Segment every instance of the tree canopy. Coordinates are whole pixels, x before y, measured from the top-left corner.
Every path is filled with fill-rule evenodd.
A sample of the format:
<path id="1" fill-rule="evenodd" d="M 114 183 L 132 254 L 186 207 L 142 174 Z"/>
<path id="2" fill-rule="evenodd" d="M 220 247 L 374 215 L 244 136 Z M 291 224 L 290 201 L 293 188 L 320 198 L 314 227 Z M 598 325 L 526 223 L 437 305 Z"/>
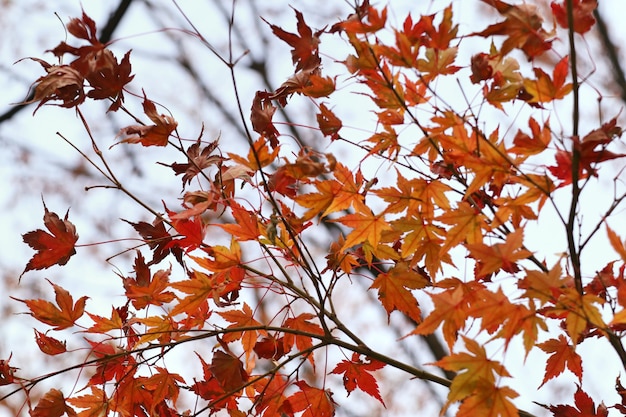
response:
<path id="1" fill-rule="evenodd" d="M 222 116 L 225 132 L 208 133 L 199 114 L 177 114 L 162 91 L 181 82 L 163 70 L 134 65 L 133 37 L 117 40 L 113 33 L 132 3 L 122 1 L 107 23 L 97 23 L 86 10 L 65 22 L 66 37 L 50 45 L 46 58 L 28 57 L 18 64 L 40 66 L 27 99 L 3 116 L 7 121 L 21 108 L 31 108 L 35 120 L 53 106 L 73 114 L 81 134 L 58 132 L 56 140 L 76 152 L 88 180 L 83 199 L 104 193 L 110 201 L 134 205 L 133 217 L 106 219 L 125 234 L 87 242 L 80 235 L 98 236 L 98 222 L 73 221 L 75 213 L 42 195 L 43 222 L 21 236 L 32 252 L 16 282 L 39 289 L 31 296 L 6 294 L 22 313 L 23 329 L 33 328 L 38 354 L 58 359 L 58 367 L 42 373 L 7 352 L 0 362 L 0 402 L 9 412 L 37 417 L 86 416 L 198 416 L 202 415 L 316 417 L 431 413 L 453 416 L 602 416 L 626 414 L 626 392 L 619 378 L 626 364 L 623 340 L 626 329 L 626 228 L 620 220 L 624 199 L 621 98 L 626 96 L 616 50 L 594 0 L 508 2 L 484 0 L 475 3 L 480 19 L 458 12 L 458 2 L 403 13 L 389 5 L 361 0 L 339 18 L 317 24 L 295 3 L 289 21 L 253 16 L 261 32 L 282 42 L 282 62 L 269 62 L 247 47 L 245 29 L 236 23 L 245 8 L 237 2 L 220 7 L 226 25 L 218 44 L 198 16 L 174 2 L 181 27 L 164 22 L 157 31 L 194 50 L 174 63 L 194 81 L 194 89 L 176 94 L 202 98 Z M 85 277 L 88 292 L 78 292 L 58 277 L 92 259 L 109 262 L 108 274 L 118 293 L 113 302 Z M 196 71 L 207 57 L 229 77 L 229 85 L 210 90 Z M 244 92 L 242 70 L 257 74 L 253 95 Z M 596 392 L 589 377 L 610 379 L 611 391 Z M 137 185 L 132 165 L 152 174 Z M 274 86 L 272 70 L 290 67 Z M 114 135 L 100 126 L 108 117 L 116 127 Z M 102 255 L 100 247 L 115 247 L 114 256 Z M 598 351 L 610 366 L 598 370 Z M 8 351 L 22 349 L 7 336 Z M 142 70 L 160 79 L 151 86 Z M 527 374 L 539 369 L 538 379 L 528 382 Z"/>

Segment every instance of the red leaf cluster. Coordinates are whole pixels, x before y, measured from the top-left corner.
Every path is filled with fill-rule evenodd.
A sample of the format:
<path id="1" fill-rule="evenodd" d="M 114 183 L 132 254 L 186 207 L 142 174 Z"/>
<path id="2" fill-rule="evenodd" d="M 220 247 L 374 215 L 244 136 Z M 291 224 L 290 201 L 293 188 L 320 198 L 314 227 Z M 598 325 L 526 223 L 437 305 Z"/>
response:
<path id="1" fill-rule="evenodd" d="M 119 63 L 113 53 L 103 44 L 98 40 L 95 22 L 83 12 L 82 18 L 72 18 L 66 26 L 69 33 L 79 39 L 87 41 L 88 45 L 77 47 L 62 42 L 50 51 L 60 60 L 66 54 L 77 56 L 70 64 L 52 65 L 40 59 L 31 58 L 40 63 L 47 73 L 36 81 L 34 97 L 30 102 L 40 102 L 34 112 L 50 100 L 62 101 L 61 107 L 74 107 L 83 103 L 86 97 L 98 100 L 108 99 L 113 103 L 109 106 L 108 111 L 116 111 L 122 106 L 124 99 L 123 91 L 126 85 L 131 82 L 134 77 L 131 73 L 130 52 L 127 52 Z M 85 94 L 85 81 L 90 85 L 91 89 Z"/>

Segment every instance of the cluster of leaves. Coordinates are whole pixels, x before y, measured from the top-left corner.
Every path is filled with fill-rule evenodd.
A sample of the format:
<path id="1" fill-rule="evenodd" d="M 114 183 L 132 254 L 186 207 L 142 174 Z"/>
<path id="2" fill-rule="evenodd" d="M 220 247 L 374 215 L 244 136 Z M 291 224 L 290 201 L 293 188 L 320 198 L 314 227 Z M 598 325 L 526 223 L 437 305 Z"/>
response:
<path id="1" fill-rule="evenodd" d="M 623 132 L 614 118 L 581 137 L 557 138 L 547 119 L 528 118 L 527 127 L 510 138 L 483 124 L 470 106 L 465 114 L 435 101 L 437 82 L 452 75 L 470 79 L 484 104 L 504 113 L 506 106 L 519 105 L 543 115 L 547 104 L 577 93 L 578 79 L 568 81 L 568 72 L 577 64 L 572 56 L 559 57 L 550 74 L 537 66 L 526 76 L 514 56 L 521 51 L 531 62 L 551 52 L 558 30 L 585 33 L 592 28 L 595 1 L 554 2 L 551 9 L 561 29 L 546 30 L 544 20 L 535 6 L 483 0 L 504 19 L 478 32 L 460 35 L 451 5 L 437 15 L 407 16 L 399 28 L 390 28 L 386 10 L 362 1 L 349 17 L 325 29 L 314 31 L 296 10 L 297 34 L 270 24 L 272 32 L 291 47 L 295 73 L 274 91 L 258 91 L 251 105 L 249 153 L 222 155 L 218 142 L 195 141 L 185 148 L 173 117 L 159 114 L 156 105 L 143 94 L 143 110 L 153 124 L 135 124 L 119 131 L 124 143 L 173 147 L 185 160 L 164 164 L 182 178 L 182 206 L 179 210 L 147 208 L 156 216 L 154 222 L 130 222 L 152 255 L 150 261 L 137 251 L 131 276 L 119 275 L 127 301 L 105 317 L 88 312 L 85 295 L 75 302 L 70 292 L 51 282 L 57 301 L 21 300 L 35 319 L 51 328 L 47 332 L 34 331 L 37 344 L 46 355 L 67 354 L 67 342 L 48 334 L 68 328 L 84 332 L 91 358 L 80 365 L 90 375 L 84 390 L 66 399 L 60 389 L 50 389 L 31 410 L 32 416 L 90 415 L 169 416 L 226 410 L 232 415 L 331 417 L 336 409 L 331 389 L 303 375 L 305 366 L 322 375 L 341 375 L 347 394 L 359 389 L 385 405 L 376 377 L 383 367 L 396 367 L 414 376 L 450 387 L 445 409 L 458 402 L 457 416 L 513 416 L 521 414 L 512 401 L 518 394 L 505 383 L 510 374 L 502 362 L 490 357 L 485 345 L 521 340 L 526 355 L 536 348 L 548 354 L 542 385 L 569 369 L 582 383 L 583 361 L 576 348 L 588 338 L 606 339 L 626 366 L 626 354 L 620 339 L 626 330 L 626 245 L 618 233 L 606 226 L 609 241 L 621 258 L 611 261 L 591 278 L 583 280 L 580 257 L 590 238 L 577 240 L 576 215 L 582 189 L 598 174 L 601 162 L 625 156 L 606 149 Z M 51 51 L 59 58 L 66 54 L 78 57 L 68 65 L 51 65 L 38 59 L 48 74 L 36 81 L 34 99 L 40 106 L 51 101 L 78 111 L 87 98 L 111 100 L 110 111 L 125 110 L 123 93 L 132 79 L 128 52 L 120 63 L 96 37 L 95 23 L 86 15 L 68 22 L 68 32 L 89 44 L 75 48 L 63 42 Z M 332 292 L 337 285 L 365 275 L 386 314 L 403 314 L 416 324 L 410 335 L 442 334 L 450 353 L 433 364 L 454 374 L 452 381 L 410 366 L 367 346 L 340 315 Z M 323 35 L 344 38 L 352 51 L 340 61 L 376 107 L 376 132 L 359 142 L 350 138 L 337 109 L 331 106 L 340 76 L 324 74 L 320 52 Z M 287 106 L 299 94 L 317 106 L 316 127 L 329 143 L 342 142 L 363 153 L 355 167 L 338 161 L 334 155 L 303 146 L 295 155 L 282 150 L 284 138 L 273 118 L 278 106 Z M 565 187 L 573 188 L 570 216 L 559 214 L 569 244 L 566 255 L 550 266 L 524 244 L 524 227 L 538 218 L 547 202 L 556 206 L 554 194 Z M 74 253 L 78 237 L 72 223 L 45 209 L 44 223 L 50 233 L 40 230 L 24 234 L 24 241 L 37 251 L 23 272 L 65 264 Z M 174 346 L 211 338 L 216 342 L 211 355 L 196 354 L 203 378 L 197 379 L 172 372 L 159 362 Z M 595 403 L 579 385 L 572 405 L 544 405 L 556 416 L 607 415 L 607 405 Z M 250 306 L 241 293 L 253 289 L 281 296 L 285 305 L 272 317 L 263 317 L 258 306 Z M 329 246 L 324 266 L 310 252 L 307 238 L 322 228 L 343 231 Z M 0 361 L 0 383 L 28 393 L 38 380 L 22 379 L 8 360 Z M 476 52 L 468 63 L 457 62 L 460 39 L 495 37 L 488 51 Z M 392 183 L 372 178 L 361 167 L 371 161 L 396 169 Z M 462 253 L 476 265 L 471 276 L 454 276 L 454 253 Z M 320 372 L 316 351 L 335 349 L 344 358 Z M 191 392 L 207 405 L 192 412 L 179 403 L 182 392 Z M 172 255 L 185 273 L 173 278 L 172 268 L 152 270 Z M 623 401 L 610 407 L 624 415 L 626 397 L 618 379 L 617 390 Z M 102 172 L 119 190 L 127 192 L 106 165 Z M 425 312 L 418 301 L 421 295 L 430 297 L 434 308 Z M 618 196 L 606 213 L 606 218 L 626 196 Z M 503 283 L 515 276 L 514 292 Z M 257 193 L 256 206 L 244 193 Z M 591 234 L 603 230 L 602 219 Z M 249 260 L 260 255 L 265 264 Z"/>

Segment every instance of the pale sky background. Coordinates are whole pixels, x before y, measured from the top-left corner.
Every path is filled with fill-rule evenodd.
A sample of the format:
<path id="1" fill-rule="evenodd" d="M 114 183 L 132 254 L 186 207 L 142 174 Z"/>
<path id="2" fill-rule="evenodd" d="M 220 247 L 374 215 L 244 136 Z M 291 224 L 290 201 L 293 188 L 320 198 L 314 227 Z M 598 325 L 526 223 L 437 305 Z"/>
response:
<path id="1" fill-rule="evenodd" d="M 115 255 L 134 243 L 125 241 L 84 249 L 63 268 L 54 267 L 46 271 L 26 273 L 18 287 L 15 281 L 33 252 L 21 241 L 21 234 L 42 227 L 42 193 L 49 209 L 61 215 L 70 207 L 70 220 L 76 224 L 80 237 L 79 244 L 135 236 L 128 225 L 110 219 L 152 220 L 134 204 L 111 190 L 94 189 L 84 194 L 82 187 L 103 184 L 98 177 L 83 176 L 69 181 L 59 174 L 60 168 L 79 168 L 80 157 L 54 133 L 60 132 L 71 141 L 88 148 L 87 138 L 72 110 L 44 107 L 32 118 L 33 105 L 7 123 L 0 124 L 0 177 L 4 185 L 0 189 L 0 205 L 4 215 L 0 217 L 0 266 L 4 280 L 0 305 L 5 311 L 26 311 L 24 307 L 6 297 L 52 299 L 52 288 L 44 281 L 46 277 L 71 291 L 75 298 L 89 293 L 88 309 L 103 315 L 109 315 L 111 304 L 119 305 L 122 290 L 115 272 L 126 274 L 131 269 L 128 256 L 114 257 L 109 265 L 99 260 Z M 113 37 L 123 39 L 112 47 L 119 59 L 128 48 L 133 48 L 131 59 L 136 77 L 131 86 L 139 93 L 144 86 L 149 97 L 167 105 L 178 121 L 181 134 L 189 138 L 197 137 L 201 122 L 205 123 L 205 140 L 221 136 L 225 150 L 243 152 L 243 143 L 233 139 L 236 135 L 202 98 L 202 92 L 193 92 L 191 79 L 176 75 L 175 66 L 162 59 L 179 47 L 187 48 L 200 65 L 204 76 L 220 97 L 230 97 L 231 91 L 226 71 L 208 51 L 189 38 L 183 46 L 175 45 L 162 33 L 153 33 L 163 27 L 187 27 L 168 0 L 152 1 L 155 7 L 170 10 L 159 14 L 164 21 L 158 24 L 148 17 L 144 2 L 137 0 Z M 42 72 L 38 64 L 26 61 L 11 65 L 21 57 L 34 56 L 53 62 L 52 55 L 42 53 L 64 39 L 63 27 L 53 13 L 57 12 L 64 23 L 81 12 L 79 1 L 58 1 L 23 0 L 2 2 L 0 49 L 1 113 L 25 97 L 28 87 Z M 129 154 L 123 145 L 111 149 L 110 158 L 120 164 L 120 177 L 129 178 L 131 188 L 154 207 L 161 208 L 161 198 L 175 208 L 181 180 L 174 177 L 169 169 L 154 164 L 154 160 L 172 162 L 181 158 L 158 149 L 134 148 Z M 517 403 L 522 409 L 546 416 L 531 402 L 558 403 L 559 392 L 569 395 L 575 390 L 574 378 L 558 379 L 536 392 L 542 378 L 545 355 L 535 350 L 524 363 L 520 363 L 519 346 L 513 345 L 504 359 L 514 378 L 506 382 L 521 393 Z M 0 360 L 13 353 L 12 363 L 22 367 L 21 372 L 34 376 L 44 367 L 57 368 L 51 359 L 45 365 L 34 343 L 32 327 L 44 328 L 26 316 L 18 315 L 0 323 Z M 618 401 L 613 386 L 620 367 L 614 353 L 591 341 L 586 341 L 577 348 L 585 363 L 583 386 L 597 401 L 602 399 L 611 404 Z M 301 10 L 310 26 L 319 27 L 343 17 L 349 9 L 343 1 L 331 1 L 322 9 L 319 1 L 302 0 L 269 2 L 258 0 L 257 5 L 266 11 L 264 18 L 294 32 L 295 20 L 287 4 Z M 226 50 L 225 23 L 206 2 L 186 0 L 179 3 L 200 30 L 219 50 Z M 526 233 L 528 246 L 553 260 L 564 247 L 557 224 L 547 209 L 545 218 Z M 115 142 L 114 131 L 129 121 L 118 115 L 103 117 L 102 106 L 92 106 L 90 125 L 105 149 Z M 288 45 L 272 38 L 268 26 L 259 23 L 272 43 L 271 75 L 276 86 L 292 73 Z M 583 260 L 587 276 L 617 257 L 601 234 Z M 613 185 L 609 178 L 598 182 L 594 192 L 584 195 L 585 214 L 592 219 L 612 197 Z M 601 6 L 615 40 L 626 39 L 626 28 L 621 21 L 626 8 L 620 0 L 603 1 Z M 453 1 L 455 14 L 463 32 L 471 31 L 471 25 L 484 25 L 475 1 Z M 513 135 L 520 127 L 527 131 L 524 114 L 494 115 L 484 119 Z M 374 402 L 354 392 L 347 401 L 343 388 L 337 387 L 334 400 L 355 408 L 356 415 L 365 415 L 366 407 L 378 407 Z M 84 10 L 101 26 L 116 2 L 92 1 L 83 3 Z M 239 80 L 244 110 L 249 109 L 249 102 L 261 82 L 242 69 Z M 591 91 L 583 103 L 585 111 L 580 133 L 588 132 L 598 120 L 595 97 Z M 371 123 L 372 117 L 362 110 L 345 106 L 340 110 L 352 128 Z M 399 25 L 407 11 L 416 8 L 414 1 L 390 0 L 390 21 Z M 551 117 L 552 127 L 558 131 L 560 122 L 568 132 L 569 104 L 561 101 Z M 359 311 L 354 324 L 385 321 L 377 305 Z M 250 15 L 247 1 L 241 0 L 236 16 L 252 34 L 256 18 Z M 383 349 L 394 349 L 394 335 L 384 338 L 375 332 L 365 338 Z M 626 224 L 623 210 L 618 210 L 609 222 L 618 233 L 626 237 Z M 442 94 L 452 101 L 461 98 L 455 80 L 441 87 Z M 623 104 L 606 98 L 605 121 L 619 113 Z M 466 65 L 471 55 L 480 50 L 461 43 L 459 65 Z M 440 11 L 446 3 L 441 1 L 418 1 L 430 13 Z M 327 150 L 349 159 L 351 152 L 337 145 Z M 428 404 L 418 412 L 423 416 L 436 416 L 438 411 Z M 622 169 L 623 160 L 603 166 L 600 172 Z M 336 57 L 342 55 L 325 44 L 323 38 L 322 51 Z M 381 410 L 386 415 L 408 415 L 407 410 Z M 73 380 L 54 379 L 70 391 Z M 346 300 L 346 310 L 361 307 L 359 303 Z M 127 97 L 128 104 L 139 110 L 140 101 Z M 597 62 L 597 73 L 606 70 L 608 63 Z M 252 57 L 259 41 L 251 34 Z M 332 71 L 332 62 L 325 61 L 325 70 Z M 356 137 L 365 133 L 348 128 Z M 586 45 L 593 54 L 594 41 Z M 58 189 L 50 189 L 50 178 Z M 217 0 L 226 6 L 231 2 Z M 464 276 L 460 269 L 455 276 Z M 290 107 L 302 105 L 295 101 Z M 429 362 L 428 355 L 420 361 Z M 390 396 L 402 393 L 386 392 Z"/>

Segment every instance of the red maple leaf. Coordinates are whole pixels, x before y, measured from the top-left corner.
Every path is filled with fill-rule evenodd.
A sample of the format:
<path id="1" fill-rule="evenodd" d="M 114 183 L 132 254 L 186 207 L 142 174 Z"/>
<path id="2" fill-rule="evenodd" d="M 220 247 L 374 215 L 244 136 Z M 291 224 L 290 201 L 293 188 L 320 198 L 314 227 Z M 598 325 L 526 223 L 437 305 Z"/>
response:
<path id="1" fill-rule="evenodd" d="M 582 364 L 582 359 L 575 351 L 574 347 L 569 344 L 563 335 L 560 335 L 558 339 L 551 339 L 537 345 L 540 349 L 547 353 L 551 354 L 547 362 L 545 375 L 541 385 L 542 386 L 549 380 L 556 377 L 564 371 L 566 367 L 576 375 L 581 382 L 583 373 Z"/>
<path id="2" fill-rule="evenodd" d="M 348 392 L 348 396 L 356 387 L 380 401 L 384 407 L 384 402 L 380 394 L 377 382 L 375 378 L 371 373 L 384 367 L 384 363 L 375 360 L 363 361 L 358 353 L 353 353 L 352 357 L 350 361 L 344 360 L 335 367 L 330 373 L 344 375 L 343 380 L 344 386 Z"/>
<path id="3" fill-rule="evenodd" d="M 23 234 L 23 241 L 38 252 L 30 260 L 19 278 L 27 271 L 45 269 L 55 265 L 65 265 L 71 257 L 76 253 L 75 248 L 75 244 L 78 239 L 75 227 L 68 219 L 69 209 L 62 221 L 57 214 L 49 211 L 44 203 L 44 207 L 45 213 L 43 218 L 44 224 L 50 233 L 40 229 Z"/>
<path id="4" fill-rule="evenodd" d="M 78 414 L 67 404 L 62 392 L 54 388 L 52 388 L 41 398 L 35 408 L 29 411 L 30 417 L 60 417 L 66 414 L 69 416 L 75 416 Z"/>
<path id="5" fill-rule="evenodd" d="M 319 67 L 320 59 L 318 53 L 318 46 L 320 42 L 319 37 L 323 30 L 318 31 L 314 33 L 304 20 L 302 13 L 294 9 L 296 16 L 298 34 L 287 32 L 277 26 L 268 23 L 276 36 L 293 47 L 292 54 L 292 60 L 296 67 L 296 72 L 305 69 Z"/>
<path id="6" fill-rule="evenodd" d="M 573 150 L 579 153 L 578 166 L 578 179 L 583 179 L 589 176 L 597 176 L 597 165 L 598 163 L 626 156 L 626 154 L 617 154 L 607 150 L 606 147 L 611 143 L 614 138 L 619 137 L 623 133 L 621 128 L 616 125 L 616 118 L 615 118 L 596 129 L 590 132 L 581 140 L 577 137 L 573 137 Z M 558 149 L 555 155 L 556 165 L 547 167 L 554 176 L 562 181 L 558 187 L 562 187 L 572 183 L 573 160 L 573 151 Z"/>
<path id="7" fill-rule="evenodd" d="M 578 386 L 576 393 L 574 395 L 575 406 L 559 404 L 560 405 L 546 405 L 535 402 L 535 403 L 552 412 L 554 417 L 608 417 L 608 409 L 602 403 L 598 405 L 597 410 L 594 402 L 591 397 Z"/>
<path id="8" fill-rule="evenodd" d="M 46 335 L 34 329 L 35 334 L 36 342 L 40 350 L 44 353 L 50 355 L 55 355 L 66 352 L 66 342 L 62 342 L 55 338 Z"/>
<path id="9" fill-rule="evenodd" d="M 579 34 L 583 34 L 589 31 L 595 22 L 595 18 L 593 16 L 593 12 L 597 7 L 597 0 L 573 0 L 572 4 L 573 10 L 573 30 Z M 561 27 L 565 28 L 569 27 L 568 15 L 566 1 L 562 2 L 556 2 L 552 1 L 550 5 L 557 22 Z"/>

